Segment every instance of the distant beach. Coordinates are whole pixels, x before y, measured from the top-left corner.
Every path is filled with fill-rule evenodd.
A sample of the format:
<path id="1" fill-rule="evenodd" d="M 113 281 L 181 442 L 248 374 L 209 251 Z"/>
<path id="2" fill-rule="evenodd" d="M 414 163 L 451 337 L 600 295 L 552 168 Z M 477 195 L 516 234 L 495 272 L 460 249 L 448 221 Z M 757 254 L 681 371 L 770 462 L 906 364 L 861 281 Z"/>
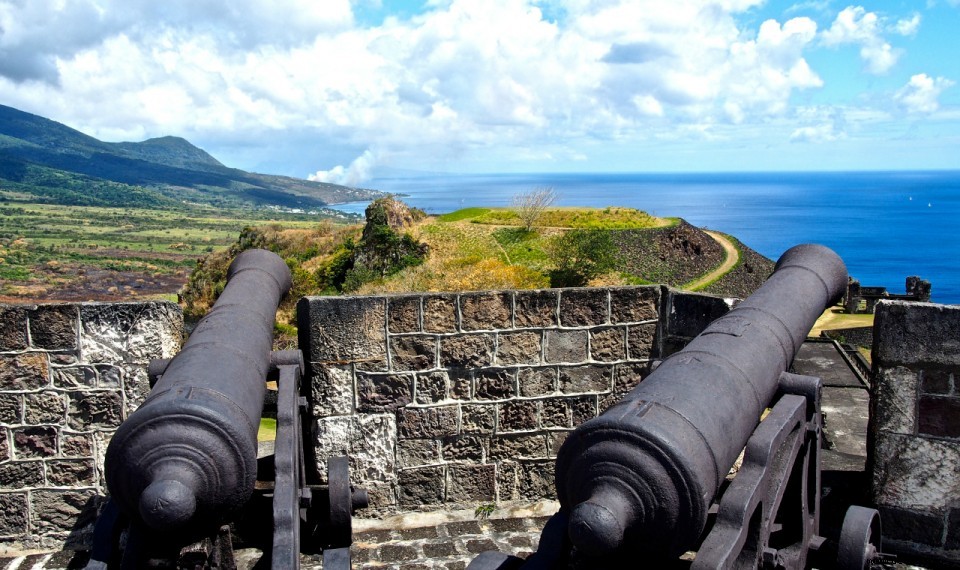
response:
<path id="1" fill-rule="evenodd" d="M 808 242 L 821 243 L 837 251 L 846 262 L 850 274 L 866 286 L 884 286 L 894 293 L 902 293 L 907 275 L 918 275 L 932 282 L 933 301 L 960 305 L 960 171 L 910 172 L 650 174 L 573 174 L 429 175 L 375 179 L 365 186 L 405 196 L 403 201 L 432 213 L 443 213 L 471 206 L 508 206 L 515 194 L 540 186 L 552 186 L 559 194 L 558 206 L 624 206 L 640 209 L 657 216 L 681 217 L 695 225 L 731 234 L 753 249 L 774 260 L 792 245 Z M 366 204 L 356 203 L 337 206 L 341 210 L 362 213 Z"/>

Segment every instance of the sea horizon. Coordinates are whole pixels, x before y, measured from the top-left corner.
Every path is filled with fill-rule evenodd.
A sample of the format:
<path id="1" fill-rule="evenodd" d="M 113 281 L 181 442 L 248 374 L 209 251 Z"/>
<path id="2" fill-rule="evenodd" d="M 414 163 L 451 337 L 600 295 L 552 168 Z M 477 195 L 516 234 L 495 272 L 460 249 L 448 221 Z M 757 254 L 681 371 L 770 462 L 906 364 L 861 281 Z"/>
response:
<path id="1" fill-rule="evenodd" d="M 616 206 L 635 208 L 656 216 L 682 218 L 696 226 L 730 234 L 755 251 L 774 260 L 788 248 L 801 243 L 820 243 L 835 250 L 846 262 L 849 274 L 864 286 L 883 286 L 894 294 L 903 294 L 906 277 L 916 275 L 931 282 L 933 302 L 960 305 L 960 286 L 954 261 L 960 253 L 960 238 L 956 230 L 960 212 L 960 170 L 761 172 L 647 173 L 591 173 L 463 174 L 423 173 L 378 177 L 364 186 L 402 196 L 403 201 L 430 214 L 440 214 L 467 207 L 507 207 L 515 195 L 542 186 L 552 187 L 558 196 L 555 206 L 603 207 Z M 366 202 L 335 206 L 344 211 L 362 213 Z"/>

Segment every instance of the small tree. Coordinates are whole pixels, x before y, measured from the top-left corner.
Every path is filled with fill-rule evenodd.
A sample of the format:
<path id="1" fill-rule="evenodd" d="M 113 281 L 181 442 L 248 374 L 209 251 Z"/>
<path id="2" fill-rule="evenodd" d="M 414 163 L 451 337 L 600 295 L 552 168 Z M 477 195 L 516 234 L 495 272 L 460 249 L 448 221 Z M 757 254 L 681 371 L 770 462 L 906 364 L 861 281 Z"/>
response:
<path id="1" fill-rule="evenodd" d="M 516 194 L 512 200 L 513 208 L 518 216 L 525 231 L 529 232 L 537 223 L 545 210 L 551 206 L 557 199 L 557 195 L 552 187 L 537 187 L 530 191 Z"/>

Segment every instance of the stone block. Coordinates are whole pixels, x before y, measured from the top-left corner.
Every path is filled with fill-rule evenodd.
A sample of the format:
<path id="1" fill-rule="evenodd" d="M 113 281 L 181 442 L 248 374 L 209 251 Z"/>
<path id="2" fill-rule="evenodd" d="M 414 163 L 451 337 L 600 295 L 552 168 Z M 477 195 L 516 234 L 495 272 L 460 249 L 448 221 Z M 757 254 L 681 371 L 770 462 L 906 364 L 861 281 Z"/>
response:
<path id="1" fill-rule="evenodd" d="M 420 371 L 435 368 L 437 363 L 437 338 L 433 336 L 417 336 L 391 337 L 390 342 L 390 351 L 391 369 L 395 371 Z"/>
<path id="2" fill-rule="evenodd" d="M 28 346 L 27 327 L 28 329 L 27 318 L 28 312 L 26 308 L 14 306 L 0 306 L 0 351 L 18 351 L 25 350 Z"/>
<path id="3" fill-rule="evenodd" d="M 112 303 L 87 303 L 80 305 L 80 353 L 85 362 L 115 364 L 119 362 L 146 365 L 153 359 L 173 357 L 179 350 L 184 336 L 182 311 L 176 303 L 158 301 L 154 302 Z"/>
<path id="4" fill-rule="evenodd" d="M 31 506 L 30 511 L 31 525 L 38 533 L 69 533 L 94 522 L 100 500 L 95 491 L 91 490 L 65 491 L 54 491 L 34 491 L 30 497 Z"/>
<path id="5" fill-rule="evenodd" d="M 0 463 L 7 461 L 10 457 L 10 445 L 8 437 L 8 431 L 4 428 L 0 427 Z"/>
<path id="6" fill-rule="evenodd" d="M 365 370 L 378 371 L 387 369 L 386 326 L 386 302 L 385 298 L 363 297 L 305 297 L 298 302 L 297 309 L 299 344 L 306 352 L 307 359 L 311 362 L 321 362 L 341 365 L 355 363 Z"/>
<path id="7" fill-rule="evenodd" d="M 951 371 L 944 369 L 925 369 L 920 372 L 921 382 L 921 393 L 927 394 L 948 395 L 952 393 L 952 388 Z"/>
<path id="8" fill-rule="evenodd" d="M 98 391 L 94 392 L 73 392 L 69 394 L 69 400 L 67 418 L 67 424 L 71 429 L 79 431 L 88 431 L 96 429 L 114 429 L 121 424 L 123 416 L 123 403 L 119 393 L 112 391 Z"/>
<path id="9" fill-rule="evenodd" d="M 475 397 L 479 400 L 500 400 L 512 398 L 516 395 L 516 371 L 511 369 L 484 369 L 477 372 L 475 380 L 476 386 Z"/>
<path id="10" fill-rule="evenodd" d="M 0 537 L 19 537 L 25 535 L 28 531 L 27 525 L 28 519 L 27 494 L 23 493 L 4 493 L 0 495 Z"/>
<path id="11" fill-rule="evenodd" d="M 53 305 L 40 305 L 29 313 L 29 325 L 31 342 L 34 347 L 45 350 L 58 350 L 71 351 L 77 348 L 79 317 L 78 305 L 55 304 Z"/>
<path id="12" fill-rule="evenodd" d="M 555 468 L 553 461 L 524 461 L 520 463 L 519 474 L 519 494 L 521 498 L 529 500 L 550 499 L 556 499 L 556 493 L 554 488 Z"/>
<path id="13" fill-rule="evenodd" d="M 365 413 L 372 413 L 393 411 L 409 404 L 413 401 L 413 390 L 414 376 L 410 374 L 382 374 L 357 372 L 357 411 Z"/>
<path id="14" fill-rule="evenodd" d="M 437 438 L 456 435 L 458 431 L 457 410 L 456 406 L 442 406 L 440 407 L 418 408 L 410 408 L 398 410 L 397 415 L 397 427 L 400 438 Z"/>
<path id="15" fill-rule="evenodd" d="M 572 431 L 552 431 L 548 433 L 548 441 L 547 439 L 549 457 L 556 458 L 557 455 L 561 447 L 571 432 Z"/>
<path id="16" fill-rule="evenodd" d="M 25 489 L 40 486 L 42 485 L 44 480 L 43 465 L 43 461 L 14 461 L 0 464 L 0 489 L 5 490 Z M 0 493 L 0 497 L 4 496 Z"/>
<path id="17" fill-rule="evenodd" d="M 492 438 L 490 443 L 489 458 L 496 461 L 515 461 L 519 459 L 532 459 L 545 458 L 547 455 L 545 434 L 530 434 L 528 435 L 505 435 Z"/>
<path id="18" fill-rule="evenodd" d="M 610 290 L 610 322 L 615 324 L 626 323 L 634 323 L 648 321 L 656 321 L 659 317 L 659 306 L 662 289 L 658 286 L 643 286 L 645 287 L 615 288 Z"/>
<path id="19" fill-rule="evenodd" d="M 0 392 L 0 424 L 22 424 L 23 412 L 22 396 L 14 393 L 6 393 Z"/>
<path id="20" fill-rule="evenodd" d="M 623 363 L 615 366 L 613 371 L 614 377 L 614 385 L 613 392 L 617 397 L 621 397 L 634 388 L 649 374 L 650 368 L 649 363 Z"/>
<path id="21" fill-rule="evenodd" d="M 120 388 L 122 382 L 123 372 L 121 367 L 109 365 L 96 365 L 97 377 L 97 387 L 101 388 L 110 389 Z"/>
<path id="22" fill-rule="evenodd" d="M 49 364 L 45 353 L 25 353 L 14 355 L 0 355 L 0 385 L 6 390 L 37 390 L 49 386 Z"/>
<path id="23" fill-rule="evenodd" d="M 511 461 L 502 461 L 495 464 L 497 471 L 496 475 L 497 491 L 497 500 L 501 502 L 506 501 L 514 501 L 519 499 L 518 489 L 519 485 L 519 464 Z"/>
<path id="24" fill-rule="evenodd" d="M 92 457 L 94 452 L 92 439 L 88 436 L 83 434 L 73 434 L 61 433 L 60 440 L 60 456 L 69 458 Z"/>
<path id="25" fill-rule="evenodd" d="M 463 368 L 453 368 L 448 370 L 450 397 L 457 400 L 468 401 L 473 399 L 475 370 Z"/>
<path id="26" fill-rule="evenodd" d="M 900 540 L 928 546 L 939 547 L 943 546 L 944 517 L 937 513 L 929 513 L 893 507 L 880 506 L 879 510 L 882 523 L 882 534 L 884 539 Z"/>
<path id="27" fill-rule="evenodd" d="M 16 429 L 13 430 L 14 452 L 15 457 L 19 459 L 52 457 L 57 455 L 57 429 L 49 426 L 35 426 Z"/>
<path id="28" fill-rule="evenodd" d="M 489 439 L 475 435 L 444 437 L 442 444 L 442 457 L 445 462 L 464 462 L 481 463 L 486 455 Z"/>
<path id="29" fill-rule="evenodd" d="M 91 486 L 95 484 L 96 473 L 93 460 L 88 458 L 87 460 L 53 460 L 46 462 L 46 476 L 48 485 L 59 487 L 68 487 Z"/>
<path id="30" fill-rule="evenodd" d="M 512 294 L 508 292 L 489 292 L 461 294 L 459 298 L 461 317 L 461 330 L 466 331 L 507 329 L 513 327 L 512 316 Z"/>
<path id="31" fill-rule="evenodd" d="M 463 503 L 472 502 L 493 501 L 496 497 L 496 476 L 495 465 L 459 465 L 448 468 L 448 493 L 447 500 L 451 502 Z"/>
<path id="32" fill-rule="evenodd" d="M 87 388 L 92 388 L 97 386 L 97 374 L 95 366 L 69 366 L 65 367 L 52 367 L 52 377 L 54 387 L 62 389 Z"/>
<path id="33" fill-rule="evenodd" d="M 538 402 L 530 400 L 523 400 L 519 401 L 505 402 L 499 405 L 499 414 L 497 428 L 498 433 L 502 433 L 526 431 L 531 431 L 538 428 Z"/>
<path id="34" fill-rule="evenodd" d="M 311 363 L 310 369 L 312 373 L 311 389 L 312 411 L 313 415 L 318 417 L 323 416 L 346 415 L 353 413 L 354 409 L 354 374 L 352 365 L 341 365 L 317 363 Z"/>
<path id="35" fill-rule="evenodd" d="M 444 502 L 445 478 L 446 467 L 441 466 L 407 469 L 400 472 L 398 478 L 398 497 L 400 505 L 406 507 L 418 507 L 424 505 L 438 504 Z"/>
<path id="36" fill-rule="evenodd" d="M 568 398 L 568 404 L 570 408 L 573 427 L 577 427 L 588 420 L 597 416 L 598 412 L 598 401 L 596 396 L 579 396 L 581 397 Z"/>
<path id="37" fill-rule="evenodd" d="M 918 416 L 917 429 L 920 434 L 946 438 L 960 439 L 960 398 L 936 396 L 921 396 L 918 405 Z"/>
<path id="38" fill-rule="evenodd" d="M 453 333 L 458 331 L 457 320 L 457 304 L 455 295 L 430 295 L 423 298 L 423 332 L 446 333 Z"/>
<path id="39" fill-rule="evenodd" d="M 397 442 L 398 460 L 398 467 L 401 469 L 437 464 L 440 460 L 439 443 L 433 439 L 401 439 Z"/>
<path id="40" fill-rule="evenodd" d="M 871 400 L 872 420 L 876 430 L 904 434 L 914 434 L 916 423 L 916 406 L 918 395 L 918 382 L 917 373 L 907 368 L 902 367 L 880 368 L 874 378 L 874 393 Z"/>
<path id="41" fill-rule="evenodd" d="M 515 328 L 543 328 L 554 327 L 558 325 L 558 315 L 559 296 L 556 290 L 529 290 L 525 291 L 516 291 L 515 296 Z"/>
<path id="42" fill-rule="evenodd" d="M 948 550 L 960 550 L 960 508 L 951 508 L 948 513 L 947 520 L 947 530 L 944 548 Z"/>
<path id="43" fill-rule="evenodd" d="M 473 334 L 460 336 L 441 338 L 440 343 L 440 366 L 451 368 L 476 368 L 492 364 L 494 352 L 494 337 L 490 334 Z"/>
<path id="44" fill-rule="evenodd" d="M 715 319 L 729 312 L 730 307 L 724 299 L 706 295 L 671 291 L 668 298 L 669 306 L 664 308 L 666 316 L 667 335 L 688 341 L 698 335 Z"/>
<path id="45" fill-rule="evenodd" d="M 66 409 L 66 402 L 60 393 L 47 391 L 39 393 L 25 394 L 25 423 L 32 425 L 43 424 L 56 424 L 61 425 L 65 423 Z"/>
<path id="46" fill-rule="evenodd" d="M 588 355 L 588 345 L 589 333 L 584 330 L 547 330 L 544 334 L 544 355 L 547 363 L 577 363 L 586 362 Z"/>
<path id="47" fill-rule="evenodd" d="M 497 346 L 496 361 L 498 365 L 505 366 L 522 364 L 533 365 L 539 364 L 541 359 L 541 339 L 542 333 L 538 331 L 523 331 L 517 332 L 501 333 L 497 335 Z"/>
<path id="48" fill-rule="evenodd" d="M 608 293 L 607 289 L 583 288 L 561 289 L 559 307 L 559 317 L 560 325 L 564 327 L 572 327 L 595 326 L 603 325 L 608 323 Z"/>
<path id="49" fill-rule="evenodd" d="M 522 368 L 518 370 L 518 384 L 520 395 L 524 397 L 535 397 L 547 395 L 556 392 L 557 388 L 558 370 L 554 367 L 547 367 L 543 368 Z"/>
<path id="50" fill-rule="evenodd" d="M 566 367 L 559 368 L 559 385 L 560 391 L 566 394 L 571 394 L 591 392 L 609 392 L 612 388 L 612 367 L 599 365 L 588 365 L 590 366 Z"/>
<path id="51" fill-rule="evenodd" d="M 132 413 L 143 403 L 150 391 L 149 377 L 146 367 L 137 365 L 123 365 L 121 368 L 121 376 L 122 388 L 124 399 L 124 407 L 125 417 Z"/>
<path id="52" fill-rule="evenodd" d="M 930 512 L 953 503 L 960 494 L 960 446 L 955 442 L 882 432 L 875 434 L 872 497 L 874 503 L 878 505 Z"/>
<path id="53" fill-rule="evenodd" d="M 566 398 L 552 398 L 541 401 L 541 406 L 540 423 L 542 428 L 567 428 L 571 427 L 571 420 L 570 409 Z"/>
<path id="54" fill-rule="evenodd" d="M 874 333 L 874 365 L 887 366 L 935 365 L 956 366 L 960 361 L 960 321 L 960 306 L 884 300 L 878 303 L 875 310 Z"/>
<path id="55" fill-rule="evenodd" d="M 381 545 L 378 551 L 378 559 L 383 562 L 409 562 L 415 560 L 419 557 L 417 550 L 412 545 L 395 543 Z M 408 568 L 409 566 L 405 564 L 403 567 Z M 418 570 L 413 568 L 410 570 Z"/>
<path id="56" fill-rule="evenodd" d="M 626 328 L 617 327 L 615 328 L 607 328 L 593 329 L 590 333 L 590 346 L 591 358 L 596 361 L 606 362 L 610 362 L 622 360 L 626 357 Z"/>
<path id="57" fill-rule="evenodd" d="M 461 433 L 468 434 L 492 434 L 495 428 L 496 414 L 496 404 L 465 404 L 461 406 Z"/>
<path id="58" fill-rule="evenodd" d="M 349 455 L 351 482 L 379 482 L 388 483 L 395 480 L 397 451 L 396 447 L 398 430 L 396 419 L 392 414 L 377 415 L 341 416 L 321 418 L 317 419 L 316 444 L 316 456 L 320 462 L 317 468 L 321 480 L 326 480 L 326 457 L 338 455 Z"/>
<path id="59" fill-rule="evenodd" d="M 415 390 L 415 401 L 419 404 L 432 404 L 441 402 L 447 399 L 448 386 L 449 382 L 449 372 L 442 370 L 438 371 L 418 374 L 416 377 Z"/>
<path id="60" fill-rule="evenodd" d="M 388 297 L 388 328 L 390 333 L 411 333 L 420 332 L 421 296 Z"/>
<path id="61" fill-rule="evenodd" d="M 649 324 L 632 325 L 627 328 L 627 338 L 628 358 L 634 360 L 646 360 L 651 358 L 656 352 L 656 336 L 658 328 L 657 323 Z"/>

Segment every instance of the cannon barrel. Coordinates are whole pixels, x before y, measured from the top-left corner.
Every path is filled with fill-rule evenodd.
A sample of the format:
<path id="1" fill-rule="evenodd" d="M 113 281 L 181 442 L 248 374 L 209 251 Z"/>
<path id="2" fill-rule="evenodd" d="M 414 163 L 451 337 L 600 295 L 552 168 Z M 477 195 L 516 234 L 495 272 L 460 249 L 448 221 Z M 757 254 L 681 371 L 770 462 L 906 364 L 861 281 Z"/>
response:
<path id="1" fill-rule="evenodd" d="M 275 314 L 280 301 L 291 287 L 291 272 L 280 257 L 266 250 L 247 250 L 236 257 L 228 270 L 227 284 L 213 308 L 201 319 L 180 352 L 169 363 L 143 404 L 120 426 L 110 442 L 105 458 L 106 486 L 123 513 L 153 529 L 164 531 L 206 528 L 232 514 L 249 499 L 256 481 L 257 435 L 270 365 Z"/>
<path id="2" fill-rule="evenodd" d="M 591 557 L 630 552 L 656 557 L 673 557 L 695 548 L 706 522 L 708 509 L 721 484 L 777 391 L 780 374 L 786 371 L 817 318 L 842 296 L 848 281 L 844 262 L 827 247 L 809 244 L 793 247 L 781 256 L 772 275 L 756 292 L 725 315 L 715 320 L 685 348 L 668 358 L 624 398 L 601 415 L 577 427 L 559 450 L 556 466 L 556 487 L 562 509 L 569 514 L 568 536 L 578 551 Z"/>

